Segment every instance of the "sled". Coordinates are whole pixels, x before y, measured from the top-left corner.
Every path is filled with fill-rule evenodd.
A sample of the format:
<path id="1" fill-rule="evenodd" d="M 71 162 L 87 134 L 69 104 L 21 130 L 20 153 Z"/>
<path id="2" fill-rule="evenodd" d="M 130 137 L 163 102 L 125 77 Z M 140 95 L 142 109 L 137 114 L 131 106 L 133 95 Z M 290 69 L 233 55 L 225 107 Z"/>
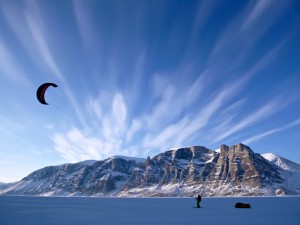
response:
<path id="1" fill-rule="evenodd" d="M 236 202 L 235 208 L 251 208 L 251 205 L 250 204 L 242 203 L 238 202 L 237 204 Z"/>

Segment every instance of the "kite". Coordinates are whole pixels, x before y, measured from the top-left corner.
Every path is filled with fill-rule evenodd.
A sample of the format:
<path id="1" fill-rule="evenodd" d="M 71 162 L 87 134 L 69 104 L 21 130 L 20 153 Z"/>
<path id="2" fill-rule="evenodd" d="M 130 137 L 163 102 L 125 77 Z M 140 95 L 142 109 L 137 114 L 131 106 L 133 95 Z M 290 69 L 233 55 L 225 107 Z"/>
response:
<path id="1" fill-rule="evenodd" d="M 51 86 L 56 88 L 57 87 L 59 86 L 53 83 L 45 83 L 41 85 L 37 90 L 36 95 L 38 100 L 41 104 L 48 105 L 48 104 L 45 100 L 45 93 L 48 88 L 49 87 Z"/>

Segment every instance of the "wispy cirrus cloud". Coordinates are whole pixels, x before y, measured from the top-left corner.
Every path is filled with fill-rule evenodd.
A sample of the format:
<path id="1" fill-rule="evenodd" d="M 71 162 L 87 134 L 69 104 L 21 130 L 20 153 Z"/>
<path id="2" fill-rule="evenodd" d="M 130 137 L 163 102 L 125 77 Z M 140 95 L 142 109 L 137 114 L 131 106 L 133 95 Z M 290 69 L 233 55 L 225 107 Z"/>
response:
<path id="1" fill-rule="evenodd" d="M 25 17 L 26 21 L 34 40 L 37 45 L 37 48 L 40 53 L 40 55 L 43 59 L 47 66 L 48 66 L 59 81 L 64 82 L 65 79 L 54 58 L 51 52 L 46 39 L 45 31 L 42 18 L 41 18 L 37 3 L 34 1 L 28 1 L 27 4 L 27 10 L 25 10 Z"/>
<path id="2" fill-rule="evenodd" d="M 197 12 L 194 24 L 193 25 L 193 29 L 191 35 L 193 40 L 196 35 L 200 32 L 198 31 L 202 31 L 202 29 L 207 22 L 208 19 L 212 16 L 213 16 L 213 13 L 217 6 L 216 2 L 208 0 L 203 0 L 205 1 L 200 1 L 197 8 Z"/>
<path id="3" fill-rule="evenodd" d="M 85 160 L 90 159 L 99 159 L 102 157 L 108 156 L 105 149 L 110 149 L 97 138 L 85 135 L 77 129 L 74 128 L 67 132 L 63 134 L 57 133 L 51 137 L 53 142 L 55 150 L 65 159 L 70 162 L 76 162 Z"/>
<path id="4" fill-rule="evenodd" d="M 206 104 L 202 104 L 195 106 L 194 100 L 189 98 L 198 98 L 201 92 L 202 85 L 201 85 L 200 80 L 204 81 L 204 77 L 208 76 L 205 72 L 196 80 L 199 85 L 199 90 L 197 90 L 197 85 L 190 87 L 185 87 L 165 86 L 163 82 L 157 82 L 158 84 L 155 89 L 154 93 L 160 93 L 161 101 L 159 101 L 154 105 L 152 113 L 148 113 L 144 118 L 146 118 L 146 130 L 149 131 L 142 141 L 145 148 L 158 148 L 163 145 L 167 145 L 172 143 L 172 148 L 174 145 L 181 146 L 192 136 L 197 132 L 199 132 L 214 119 L 213 116 L 218 114 L 221 107 L 227 104 L 236 96 L 246 83 L 246 79 L 242 78 L 234 82 L 227 85 L 220 90 L 216 90 L 211 96 L 207 97 Z M 145 120 L 140 120 L 142 124 Z M 178 119 L 178 115 L 182 115 Z M 176 118 L 175 122 L 172 118 Z M 161 92 L 158 90 L 164 90 Z M 158 123 L 160 125 L 154 125 Z M 152 122 L 147 122 L 148 121 L 154 121 Z"/>
<path id="5" fill-rule="evenodd" d="M 102 159 L 114 155 L 128 153 L 124 144 L 124 141 L 127 134 L 128 123 L 127 122 L 127 105 L 124 96 L 118 92 L 111 96 L 112 101 L 107 101 L 107 105 L 105 105 L 105 110 L 99 107 L 103 105 L 103 99 L 100 98 L 90 99 L 87 105 L 88 109 L 98 120 L 93 119 L 94 126 L 88 128 L 82 129 L 72 126 L 65 132 L 59 132 L 56 130 L 51 137 L 55 149 L 62 157 L 71 162 L 74 162 L 89 159 Z M 104 95 L 106 99 L 108 95 Z"/>
<path id="6" fill-rule="evenodd" d="M 191 86 L 190 88 L 189 86 L 186 96 L 186 101 L 188 105 L 194 103 L 200 95 L 207 87 L 210 80 L 210 77 L 213 75 L 207 70 L 206 70 L 202 72 Z"/>
<path id="7" fill-rule="evenodd" d="M 292 6 L 293 1 L 279 1 L 275 2 L 271 0 L 263 0 L 265 1 L 250 2 L 248 7 L 243 15 L 243 19 L 241 20 L 240 29 L 239 27 L 240 34 L 247 36 L 251 34 L 253 41 L 257 39 L 261 36 L 279 19 L 282 14 L 286 12 L 288 8 Z"/>
<path id="8" fill-rule="evenodd" d="M 292 1 L 280 1 L 276 2 L 268 0 L 265 1 L 249 2 L 247 7 L 240 13 L 236 15 L 235 19 L 230 22 L 218 38 L 211 52 L 209 59 L 210 64 L 213 65 L 219 64 L 227 70 L 234 70 L 244 66 L 244 64 L 249 56 L 253 53 L 253 46 L 259 43 L 260 39 L 274 24 L 287 9 L 292 5 Z"/>
<path id="9" fill-rule="evenodd" d="M 150 83 L 151 89 L 151 95 L 148 101 L 149 104 L 145 107 L 143 115 L 138 119 L 143 122 L 145 127 L 150 130 L 149 134 L 150 133 L 159 131 L 169 124 L 172 124 L 178 117 L 184 109 L 183 105 L 185 101 L 184 87 L 178 87 L 177 84 L 170 82 L 165 74 L 156 73 L 152 78 Z M 142 98 L 141 101 L 145 101 Z"/>
<path id="10" fill-rule="evenodd" d="M 118 93 L 114 96 L 111 107 L 111 114 L 106 114 L 106 115 L 103 121 L 104 121 L 104 128 L 103 130 L 106 137 L 109 138 L 113 137 L 114 138 L 119 138 L 124 135 L 124 132 L 126 128 L 127 110 L 127 106 L 124 98 L 122 94 Z"/>
<path id="11" fill-rule="evenodd" d="M 8 1 L 4 1 L 0 3 L 0 9 L 3 16 L 9 28 L 15 35 L 15 37 L 19 42 L 23 48 L 30 57 L 35 63 L 36 56 L 36 52 L 34 51 L 36 43 L 31 41 L 31 35 L 29 35 L 30 32 L 28 26 L 27 27 L 25 20 L 26 22 L 25 16 L 23 12 L 23 8 L 21 7 L 15 7 L 15 5 L 11 2 Z"/>
<path id="12" fill-rule="evenodd" d="M 242 87 L 240 86 L 243 81 L 241 78 L 240 82 L 237 82 L 229 88 L 229 86 L 219 91 L 219 93 L 211 100 L 206 105 L 202 106 L 200 111 L 199 111 L 193 116 L 191 117 L 189 122 L 184 128 L 180 129 L 177 141 L 177 145 L 181 145 L 183 142 L 201 129 L 205 127 L 210 121 L 214 114 L 216 114 L 222 105 L 226 104 L 227 102 L 231 100 L 231 98 L 237 94 L 239 89 Z"/>
<path id="13" fill-rule="evenodd" d="M 23 84 L 30 84 L 30 83 L 29 79 L 26 76 L 19 64 L 12 53 L 6 46 L 0 38 L 0 68 L 3 72 L 0 74 L 5 74 L 3 75 L 13 80 Z"/>
<path id="14" fill-rule="evenodd" d="M 241 26 L 241 32 L 245 32 L 249 27 L 254 26 L 265 13 L 265 12 L 270 6 L 270 5 L 274 2 L 270 0 L 266 0 L 264 1 L 260 1 L 256 2 L 252 9 L 248 11 L 246 18 L 245 17 L 244 21 Z"/>
<path id="15" fill-rule="evenodd" d="M 173 141 L 180 137 L 180 130 L 184 129 L 188 124 L 190 122 L 189 119 L 184 117 L 184 118 L 175 123 L 166 125 L 162 130 L 152 135 L 148 134 L 145 135 L 142 142 L 142 147 L 145 151 L 146 156 L 151 150 L 162 149 L 167 149 L 171 147 L 175 147 L 173 146 L 177 144 Z"/>
<path id="16" fill-rule="evenodd" d="M 75 163 L 75 162 L 92 159 L 97 160 L 101 160 L 110 157 L 114 155 L 126 155 L 137 156 L 141 154 L 139 146 L 125 147 L 123 144 L 122 139 L 111 136 L 108 138 L 102 138 L 101 136 L 97 136 L 88 134 L 83 131 L 76 128 L 71 128 L 68 132 L 60 133 L 55 133 L 51 138 L 54 144 L 54 148 L 59 155 L 67 161 Z"/>
<path id="17" fill-rule="evenodd" d="M 101 104 L 101 102 L 94 98 L 89 98 L 91 99 L 88 99 L 87 107 L 90 112 L 91 112 L 91 116 L 93 116 L 98 123 L 100 123 L 103 117 L 103 110 Z"/>
<path id="18" fill-rule="evenodd" d="M 133 119 L 131 122 L 131 123 L 126 133 L 126 142 L 129 143 L 131 142 L 134 137 L 134 136 L 139 130 L 143 128 L 143 122 L 138 119 Z"/>
<path id="19" fill-rule="evenodd" d="M 275 133 L 277 133 L 285 130 L 291 128 L 300 124 L 300 119 L 298 119 L 286 125 L 279 128 L 276 128 L 260 134 L 258 134 L 245 140 L 241 143 L 250 144 Z"/>
<path id="20" fill-rule="evenodd" d="M 96 35 L 95 36 L 94 30 L 95 30 L 92 24 L 93 24 L 88 9 L 87 4 L 83 4 L 83 2 L 79 0 L 75 0 L 73 1 L 72 1 L 75 14 L 78 26 L 79 33 L 81 37 L 83 43 L 86 49 L 90 51 L 94 48 L 96 43 L 95 38 L 97 36 L 97 40 L 100 37 Z M 96 42 L 99 43 L 99 40 Z"/>
<path id="21" fill-rule="evenodd" d="M 248 116 L 244 117 L 242 120 L 238 121 L 234 121 L 234 124 L 230 124 L 232 125 L 227 127 L 229 128 L 222 134 L 216 135 L 216 139 L 215 137 L 213 141 L 216 142 L 223 140 L 233 134 L 238 132 L 247 127 L 255 124 L 276 112 L 279 108 L 280 105 L 277 100 L 273 100 L 255 112 L 254 112 Z"/>
<path id="22" fill-rule="evenodd" d="M 123 95 L 119 94 L 116 94 L 113 100 L 112 107 L 112 112 L 117 123 L 118 124 L 123 124 L 126 119 L 127 115 L 127 109 L 125 101 L 124 103 L 124 99 Z"/>

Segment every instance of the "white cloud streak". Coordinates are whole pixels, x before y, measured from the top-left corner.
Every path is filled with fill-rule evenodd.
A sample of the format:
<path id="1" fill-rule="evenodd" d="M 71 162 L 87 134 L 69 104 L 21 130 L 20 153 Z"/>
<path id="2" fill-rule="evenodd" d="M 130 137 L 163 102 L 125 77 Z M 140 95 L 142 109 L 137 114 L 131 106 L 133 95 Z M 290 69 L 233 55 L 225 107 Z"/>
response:
<path id="1" fill-rule="evenodd" d="M 44 60 L 48 67 L 52 70 L 53 74 L 57 77 L 59 81 L 64 82 L 64 78 L 53 57 L 48 46 L 47 41 L 45 37 L 46 37 L 43 31 L 42 19 L 39 15 L 39 12 L 37 4 L 33 1 L 28 1 L 28 8 L 29 8 L 25 13 L 25 18 L 27 22 L 27 24 L 36 43 L 41 56 Z"/>
<path id="2" fill-rule="evenodd" d="M 83 4 L 83 2 L 79 0 L 73 0 L 73 7 L 77 21 L 79 32 L 80 35 L 82 39 L 84 45 L 88 50 L 92 50 L 94 48 L 95 42 L 94 38 L 95 36 L 93 30 L 95 30 L 92 25 L 92 22 L 89 14 L 86 8 L 86 5 L 88 4 Z"/>
<path id="3" fill-rule="evenodd" d="M 194 133 L 198 132 L 206 126 L 211 121 L 213 116 L 217 114 L 222 105 L 226 104 L 241 90 L 246 81 L 243 77 L 241 79 L 227 86 L 223 89 L 212 99 L 205 105 L 197 107 L 196 111 L 187 112 L 180 118 L 178 122 L 172 122 L 172 120 L 161 119 L 165 116 L 172 117 L 173 111 L 177 111 L 176 113 L 180 115 L 183 112 L 184 108 L 180 107 L 173 107 L 173 102 L 171 105 L 169 101 L 174 101 L 174 99 L 179 98 L 185 99 L 189 96 L 191 96 L 191 92 L 184 93 L 173 87 L 171 89 L 165 88 L 162 97 L 162 101 L 155 105 L 153 113 L 149 114 L 147 118 L 153 118 L 150 120 L 157 120 L 160 124 L 161 129 L 156 129 L 152 127 L 154 123 L 146 122 L 147 126 L 146 129 L 152 131 L 152 133 L 148 132 L 143 141 L 144 148 L 152 148 L 171 147 L 183 145 L 187 139 L 191 137 Z M 193 96 L 197 95 L 196 86 L 193 86 L 194 92 Z"/>
<path id="4" fill-rule="evenodd" d="M 129 128 L 127 132 L 126 133 L 126 142 L 129 143 L 133 138 L 136 132 L 140 130 L 142 127 L 142 123 L 141 121 L 137 119 L 133 119 Z"/>
<path id="5" fill-rule="evenodd" d="M 119 138 L 115 138 L 111 136 L 107 138 L 102 138 L 104 137 L 94 135 L 90 135 L 76 128 L 72 128 L 66 133 L 55 133 L 51 138 L 54 144 L 54 148 L 63 158 L 69 162 L 76 162 L 90 159 L 94 159 L 99 160 L 112 156 L 113 155 L 122 154 L 126 151 L 122 147 L 122 140 Z"/>
<path id="6" fill-rule="evenodd" d="M 186 101 L 188 105 L 194 103 L 207 86 L 208 84 L 210 72 L 207 70 L 205 70 L 196 80 L 191 86 L 188 90 L 186 97 Z"/>
<path id="7" fill-rule="evenodd" d="M 244 140 L 242 143 L 249 144 L 250 144 L 275 133 L 277 133 L 288 129 L 298 125 L 300 124 L 300 119 L 298 119 L 282 127 L 273 129 L 269 131 L 259 134 Z"/>
<path id="8" fill-rule="evenodd" d="M 89 108 L 92 113 L 94 117 L 95 115 L 98 120 L 99 123 L 102 119 L 103 115 L 103 111 L 101 105 L 101 103 L 96 99 L 90 98 L 88 104 L 88 110 Z"/>
<path id="9" fill-rule="evenodd" d="M 127 116 L 127 109 L 126 104 L 122 95 L 120 94 L 116 94 L 113 100 L 112 111 L 113 114 L 118 124 L 122 124 L 125 120 Z"/>
<path id="10" fill-rule="evenodd" d="M 219 93 L 215 98 L 202 108 L 202 110 L 192 118 L 189 119 L 189 123 L 183 128 L 179 130 L 179 133 L 178 138 L 176 141 L 176 145 L 180 145 L 187 139 L 196 132 L 198 131 L 207 125 L 211 118 L 217 111 L 221 106 L 223 104 L 230 98 L 233 93 L 233 88 L 232 90 L 228 89 L 225 89 Z"/>
<path id="11" fill-rule="evenodd" d="M 151 105 L 150 111 L 140 119 L 145 122 L 149 130 L 157 130 L 162 129 L 162 127 L 173 120 L 181 111 L 180 107 L 184 100 L 183 96 L 180 96 L 175 86 L 166 83 L 160 78 L 155 82 L 153 94 L 155 97 L 153 102 L 156 102 Z"/>
<path id="12" fill-rule="evenodd" d="M 275 102 L 270 102 L 260 109 L 242 120 L 239 122 L 234 122 L 237 124 L 232 126 L 226 132 L 218 136 L 214 139 L 214 142 L 218 142 L 243 129 L 246 128 L 246 127 L 254 124 L 276 112 L 277 109 L 279 108 L 277 103 Z"/>
<path id="13" fill-rule="evenodd" d="M 2 2 L 0 3 L 1 5 L 0 9 L 1 11 L 3 16 L 7 22 L 10 28 L 29 56 L 33 59 L 37 59 L 36 56 L 36 52 L 34 51 L 36 43 L 31 41 L 31 35 L 27 35 L 29 34 L 29 29 L 25 22 L 26 20 L 23 12 L 16 7 L 14 7 L 10 4 L 7 2 Z M 17 66 L 16 61 L 14 59 L 13 64 L 16 68 L 16 72 L 17 70 L 19 76 L 21 74 Z M 9 56 L 5 58 L 9 59 L 11 57 Z M 6 63 L 6 66 L 11 65 Z"/>
<path id="14" fill-rule="evenodd" d="M 90 99 L 87 105 L 92 113 L 98 117 L 98 119 L 95 125 L 95 130 L 89 129 L 81 130 L 75 127 L 73 127 L 66 132 L 54 133 L 51 138 L 54 144 L 56 151 L 64 158 L 70 162 L 74 162 L 89 159 L 102 159 L 114 155 L 123 153 L 127 151 L 124 145 L 125 138 L 127 134 L 127 107 L 125 99 L 121 93 L 116 93 L 112 98 L 111 107 L 104 111 L 101 107 L 102 99 L 99 98 L 95 99 Z M 132 136 L 136 128 L 131 128 Z M 94 132 L 96 129 L 97 133 Z"/>
<path id="15" fill-rule="evenodd" d="M 269 8 L 273 1 L 269 0 L 262 0 L 264 1 L 260 1 L 256 2 L 256 4 L 253 8 L 249 13 L 241 27 L 241 31 L 244 32 L 251 26 L 255 25 L 260 17 L 261 17 L 266 14 L 265 11 Z"/>
<path id="16" fill-rule="evenodd" d="M 90 138 L 83 135 L 80 131 L 76 129 L 71 129 L 66 135 L 62 134 L 56 134 L 52 137 L 52 141 L 53 141 L 55 146 L 55 150 L 64 158 L 70 162 L 76 162 L 85 160 L 90 159 L 98 159 L 100 158 L 100 154 L 98 151 L 101 145 L 101 142 L 96 138 Z"/>
<path id="17" fill-rule="evenodd" d="M 9 78 L 17 82 L 24 84 L 30 84 L 30 82 L 26 76 L 23 71 L 20 67 L 12 53 L 9 50 L 2 41 L 0 38 L 0 68 L 3 72 L 4 73 L 0 73 L 5 75 Z"/>
<path id="18" fill-rule="evenodd" d="M 209 60 L 210 64 L 216 66 L 216 63 L 220 64 L 228 70 L 233 70 L 241 66 L 253 51 L 253 47 L 270 28 L 290 6 L 291 1 L 277 1 L 265 0 L 263 1 L 257 1 L 253 2 L 251 1 L 246 9 L 236 16 L 234 20 L 225 28 L 223 32 L 218 38 L 211 52 Z M 224 57 L 232 60 L 229 66 L 225 58 Z"/>
<path id="19" fill-rule="evenodd" d="M 180 130 L 184 129 L 188 124 L 188 122 L 189 122 L 187 118 L 182 119 L 176 123 L 168 125 L 160 132 L 155 135 L 146 135 L 144 139 L 143 140 L 143 148 L 147 150 L 156 149 L 167 149 L 171 147 L 174 147 L 174 139 L 180 135 Z"/>

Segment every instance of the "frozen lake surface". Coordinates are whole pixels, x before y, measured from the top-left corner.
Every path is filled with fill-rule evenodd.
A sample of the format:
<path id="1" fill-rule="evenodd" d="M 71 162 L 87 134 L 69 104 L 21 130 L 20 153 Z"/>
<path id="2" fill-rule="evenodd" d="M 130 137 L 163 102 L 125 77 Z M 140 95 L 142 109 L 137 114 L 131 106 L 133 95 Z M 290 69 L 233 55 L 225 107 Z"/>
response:
<path id="1" fill-rule="evenodd" d="M 214 225 L 289 225 L 300 225 L 300 197 L 261 197 L 239 198 L 203 198 L 201 205 L 204 208 L 195 208 L 197 202 L 192 198 L 96 198 L 74 197 L 30 197 L 0 196 L 0 225 L 104 225 L 108 224 L 113 225 L 122 225 L 126 224 L 135 225 L 164 225 L 168 224 L 177 225 L 195 224 Z M 251 203 L 252 209 L 236 209 L 234 206 L 236 202 Z"/>

